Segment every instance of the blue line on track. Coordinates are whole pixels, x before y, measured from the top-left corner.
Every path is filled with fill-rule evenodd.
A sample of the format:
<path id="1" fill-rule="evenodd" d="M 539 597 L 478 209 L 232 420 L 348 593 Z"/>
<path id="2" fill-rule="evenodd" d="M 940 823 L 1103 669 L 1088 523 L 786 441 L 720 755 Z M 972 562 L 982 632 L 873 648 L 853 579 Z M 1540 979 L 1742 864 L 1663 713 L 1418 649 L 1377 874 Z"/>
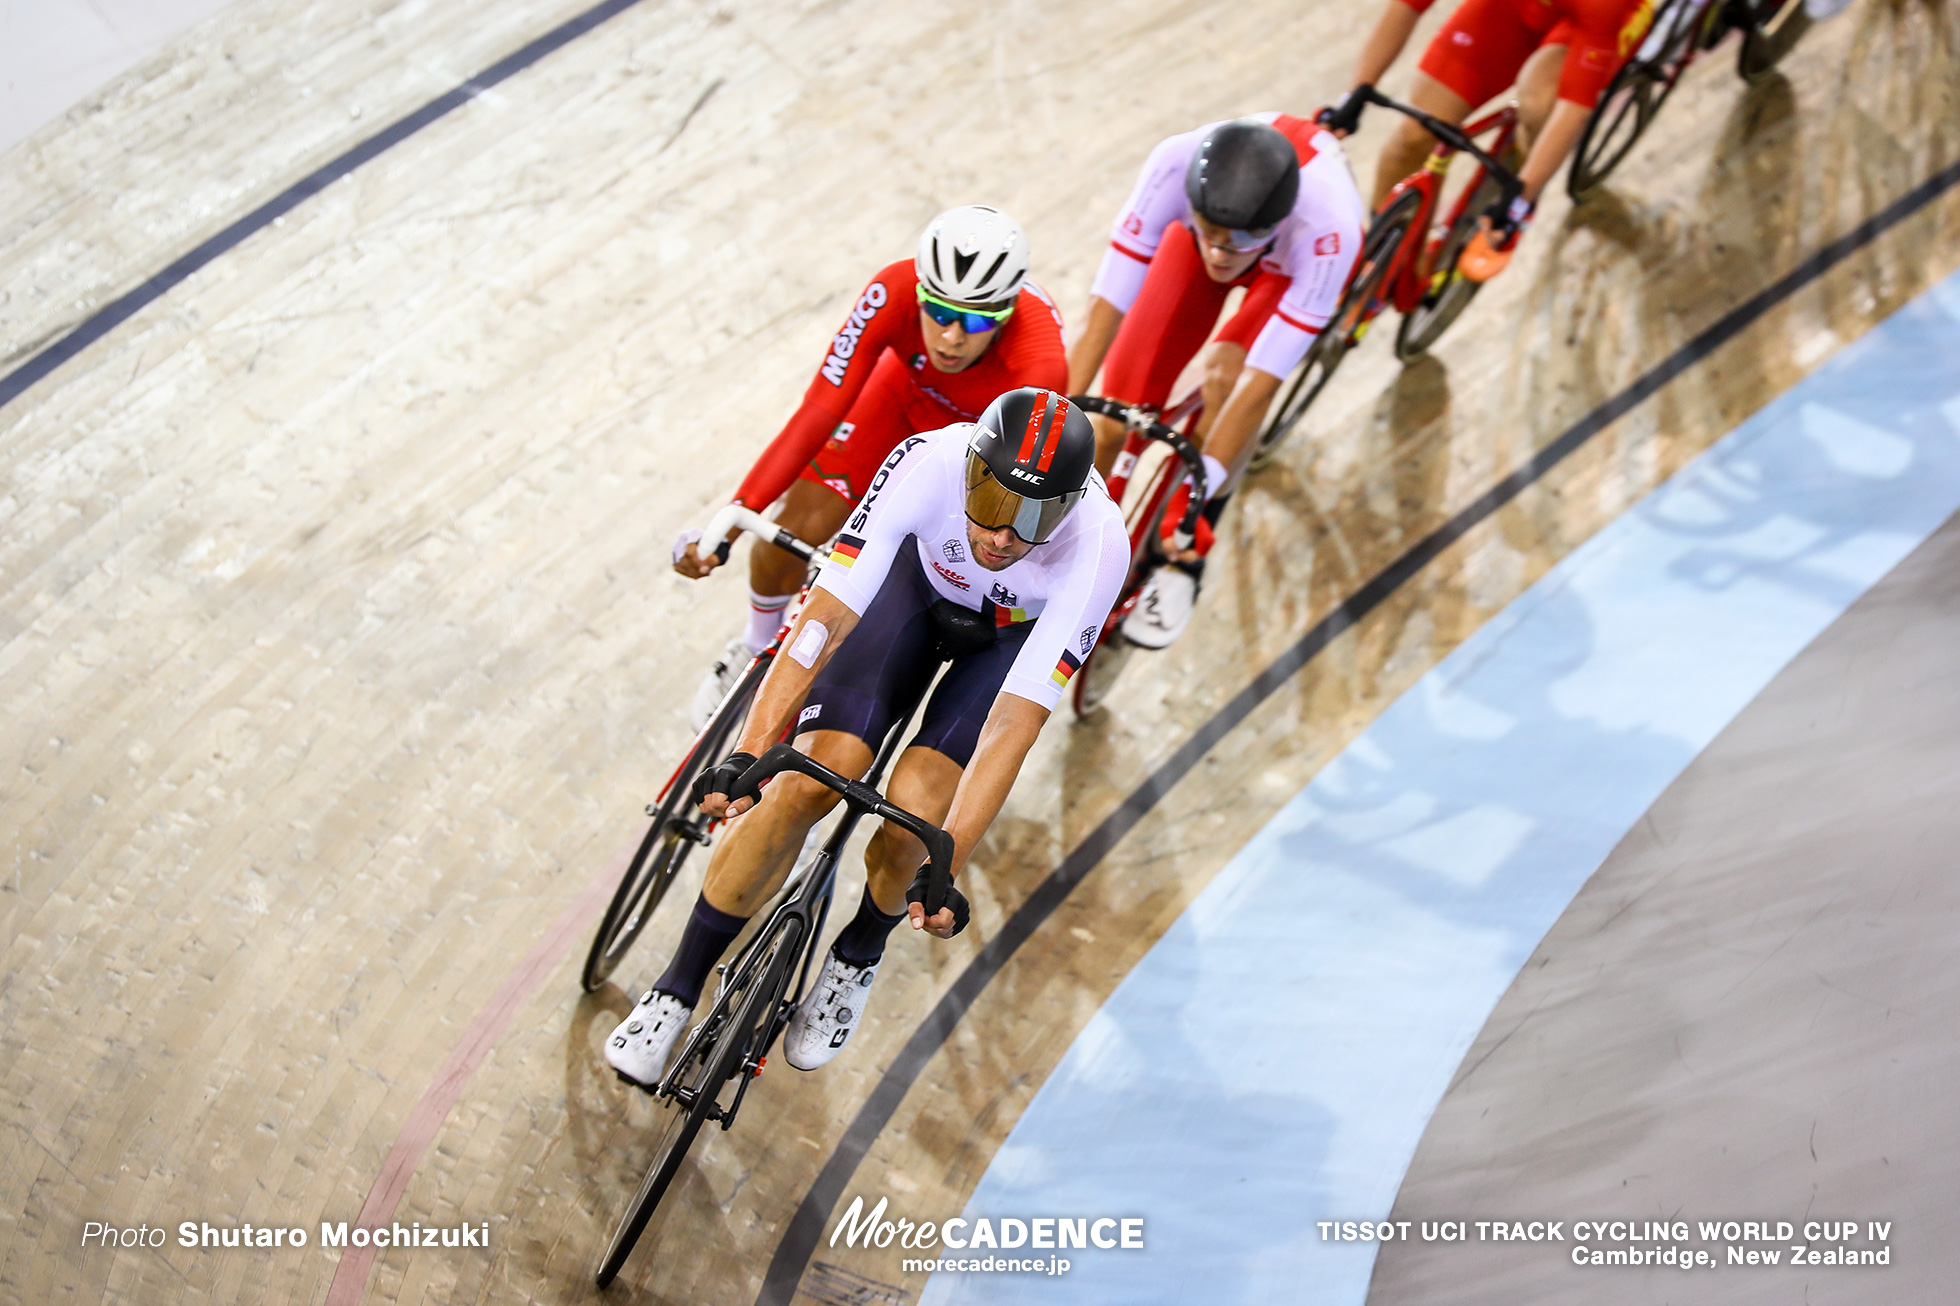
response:
<path id="1" fill-rule="evenodd" d="M 0 409 L 65 363 L 242 242 L 326 188 L 480 95 L 642 0 L 603 0 L 450 90 L 378 131 L 218 232 L 90 316 L 0 379 Z"/>

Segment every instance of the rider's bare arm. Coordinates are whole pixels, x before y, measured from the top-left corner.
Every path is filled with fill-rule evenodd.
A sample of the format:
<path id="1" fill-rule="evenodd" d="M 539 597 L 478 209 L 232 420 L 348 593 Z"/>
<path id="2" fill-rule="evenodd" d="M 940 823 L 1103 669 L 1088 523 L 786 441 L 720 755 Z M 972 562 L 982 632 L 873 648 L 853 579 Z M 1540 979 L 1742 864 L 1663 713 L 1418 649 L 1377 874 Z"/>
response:
<path id="1" fill-rule="evenodd" d="M 1084 328 L 1068 348 L 1068 394 L 1087 394 L 1115 338 L 1125 315 L 1123 311 L 1102 297 L 1092 295 Z"/>
<path id="2" fill-rule="evenodd" d="M 944 826 L 956 841 L 952 873 L 960 876 L 972 852 L 1004 804 L 1025 759 L 1050 714 L 1049 709 L 1007 690 L 997 694 L 971 759 L 962 776 Z M 941 938 L 951 938 L 954 921 L 950 907 L 928 921 L 921 903 L 908 904 L 908 913 L 914 929 L 923 929 Z"/>
<path id="3" fill-rule="evenodd" d="M 1389 0 L 1365 42 L 1357 63 L 1350 86 L 1377 83 L 1400 54 L 1421 17 L 1420 11 L 1403 0 Z"/>
<path id="4" fill-rule="evenodd" d="M 836 596 L 820 588 L 813 588 L 779 655 L 774 659 L 757 692 L 757 697 L 735 751 L 758 757 L 780 737 L 806 698 L 813 681 L 858 622 L 858 615 Z M 723 793 L 710 793 L 702 804 L 702 810 L 715 817 L 741 815 L 755 804 L 747 797 L 730 804 Z"/>
<path id="5" fill-rule="evenodd" d="M 1575 147 L 1592 112 L 1590 108 L 1561 98 L 1556 103 L 1543 128 L 1538 135 L 1519 174 L 1525 199 L 1534 203 Z"/>

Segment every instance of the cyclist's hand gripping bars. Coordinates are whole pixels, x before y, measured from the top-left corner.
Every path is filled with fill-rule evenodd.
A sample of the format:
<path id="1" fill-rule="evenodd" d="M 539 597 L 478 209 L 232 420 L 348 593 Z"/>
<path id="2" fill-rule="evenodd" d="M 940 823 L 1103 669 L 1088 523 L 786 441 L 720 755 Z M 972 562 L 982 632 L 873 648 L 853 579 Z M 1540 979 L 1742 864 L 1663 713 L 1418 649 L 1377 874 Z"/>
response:
<path id="1" fill-rule="evenodd" d="M 1522 183 L 1516 174 L 1483 149 L 1459 127 L 1436 118 L 1427 113 L 1384 94 L 1366 83 L 1358 86 L 1334 109 L 1323 110 L 1316 120 L 1327 126 L 1329 116 L 1339 112 L 1341 122 L 1350 132 L 1359 120 L 1362 107 L 1372 103 L 1407 115 L 1448 146 L 1476 158 L 1486 168 L 1501 190 L 1500 206 L 1507 207 L 1521 193 Z"/>
<path id="2" fill-rule="evenodd" d="M 729 503 L 715 513 L 702 533 L 702 542 L 717 541 L 713 551 L 720 562 L 726 563 L 733 543 L 731 533 L 738 529 L 746 530 L 808 562 L 815 558 L 816 550 L 785 529 L 738 503 Z"/>
<path id="3" fill-rule="evenodd" d="M 927 848 L 929 882 L 923 906 L 928 917 L 936 916 L 946 905 L 952 886 L 953 838 L 948 832 L 888 802 L 875 788 L 832 771 L 787 743 L 778 743 L 766 751 L 746 772 L 739 783 L 746 791 L 785 771 L 795 771 L 813 779 L 841 795 L 846 803 L 855 810 L 874 814 L 916 835 Z"/>

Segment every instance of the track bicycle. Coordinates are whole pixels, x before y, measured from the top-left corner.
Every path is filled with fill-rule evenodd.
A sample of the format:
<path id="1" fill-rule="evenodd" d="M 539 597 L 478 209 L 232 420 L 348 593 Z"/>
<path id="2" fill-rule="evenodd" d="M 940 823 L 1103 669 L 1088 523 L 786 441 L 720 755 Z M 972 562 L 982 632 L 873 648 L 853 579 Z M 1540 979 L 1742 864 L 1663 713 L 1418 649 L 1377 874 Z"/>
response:
<path id="1" fill-rule="evenodd" d="M 1369 87 L 1354 92 L 1365 101 L 1410 116 L 1439 140 L 1420 170 L 1397 183 L 1374 214 L 1337 309 L 1283 390 L 1280 401 L 1259 437 L 1249 467 L 1256 469 L 1268 462 L 1378 315 L 1390 306 L 1403 315 L 1394 344 L 1397 358 L 1406 364 L 1426 352 L 1469 304 L 1480 286 L 1463 275 L 1457 264 L 1486 210 L 1517 197 L 1523 186 L 1515 172 L 1500 160 L 1513 145 L 1520 124 L 1515 106 L 1508 105 L 1461 126 L 1448 123 Z M 1449 163 L 1460 152 L 1477 163 L 1444 220 L 1436 220 Z M 1477 141 L 1491 136 L 1487 147 Z"/>
<path id="2" fill-rule="evenodd" d="M 1087 715 L 1103 702 L 1135 646 L 1122 636 L 1119 626 L 1135 605 L 1151 572 L 1165 560 L 1159 540 L 1164 517 L 1180 487 L 1193 486 L 1170 542 L 1178 550 L 1190 548 L 1208 492 L 1201 454 L 1188 435 L 1202 412 L 1202 393 L 1195 392 L 1160 416 L 1157 412 L 1099 396 L 1073 396 L 1069 402 L 1087 411 L 1123 421 L 1127 436 L 1106 484 L 1113 500 L 1122 506 L 1148 447 L 1154 443 L 1167 447 L 1168 456 L 1151 462 L 1124 512 L 1131 548 L 1129 566 L 1117 601 L 1075 677 L 1074 702 L 1078 715 Z"/>
<path id="3" fill-rule="evenodd" d="M 731 751 L 758 686 L 769 669 L 795 614 L 793 605 L 773 642 L 755 657 L 719 704 L 653 802 L 644 809 L 652 819 L 609 904 L 593 939 L 580 977 L 584 992 L 595 992 L 605 984 L 666 895 L 694 847 L 708 847 L 720 823 L 687 801 L 696 775 L 716 765 Z M 714 552 L 724 564 L 732 546 L 730 531 L 748 531 L 812 563 L 818 555 L 814 548 L 762 516 L 738 504 L 729 504 L 714 514 L 702 537 L 721 540 Z"/>
<path id="4" fill-rule="evenodd" d="M 1568 191 L 1575 202 L 1590 198 L 1630 152 L 1698 54 L 1713 48 L 1732 30 L 1742 33 L 1737 58 L 1737 74 L 1752 84 L 1764 79 L 1812 25 L 1802 0 L 1662 0 L 1646 37 L 1601 94 L 1576 147 L 1567 180 Z"/>
<path id="5" fill-rule="evenodd" d="M 927 848 L 929 881 L 923 905 L 929 917 L 945 906 L 952 882 L 953 839 L 946 831 L 888 802 L 875 787 L 903 739 L 923 694 L 889 730 L 863 782 L 838 774 L 784 742 L 774 745 L 744 773 L 743 784 L 761 783 L 785 771 L 797 771 L 842 795 L 845 812 L 815 858 L 786 882 L 766 920 L 732 960 L 717 967 L 722 980 L 705 1015 L 696 1022 L 653 1093 L 669 1105 L 663 1132 L 645 1176 L 594 1274 L 601 1289 L 613 1282 L 678 1173 L 699 1132 L 711 1122 L 730 1130 L 750 1086 L 762 1072 L 769 1052 L 803 998 L 833 895 L 836 866 L 860 818 L 873 814 L 915 834 Z"/>

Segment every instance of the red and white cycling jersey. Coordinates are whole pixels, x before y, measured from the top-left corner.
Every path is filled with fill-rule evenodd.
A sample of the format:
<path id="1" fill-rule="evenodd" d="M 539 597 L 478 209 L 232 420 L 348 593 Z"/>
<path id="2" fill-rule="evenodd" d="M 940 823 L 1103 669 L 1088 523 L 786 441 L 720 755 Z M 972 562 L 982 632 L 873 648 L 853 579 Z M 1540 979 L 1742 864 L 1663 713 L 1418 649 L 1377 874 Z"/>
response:
<path id="1" fill-rule="evenodd" d="M 1246 364 L 1276 376 L 1287 376 L 1304 355 L 1313 338 L 1333 314 L 1361 244 L 1366 212 L 1337 138 L 1308 121 L 1268 111 L 1247 117 L 1277 127 L 1292 140 L 1301 160 L 1299 196 L 1291 214 L 1281 222 L 1273 244 L 1260 259 L 1260 268 L 1292 279 L 1274 312 L 1251 347 Z M 1184 185 L 1190 161 L 1205 136 L 1219 123 L 1167 138 L 1153 149 L 1119 218 L 1090 292 L 1126 313 L 1135 300 L 1166 228 L 1175 223 L 1190 224 L 1193 214 Z"/>
<path id="2" fill-rule="evenodd" d="M 1001 687 L 1051 710 L 1091 649 L 1114 604 L 1129 566 L 1130 548 L 1121 513 L 1093 470 L 1090 489 L 1050 538 L 1001 571 L 988 571 L 972 561 L 968 547 L 965 478 L 969 442 L 977 426 L 960 423 L 901 441 L 882 466 L 834 544 L 816 583 L 861 616 L 879 591 L 901 547 L 914 547 L 926 576 L 939 596 L 991 617 L 998 627 L 1035 622 Z"/>
<path id="3" fill-rule="evenodd" d="M 940 373 L 926 359 L 915 262 L 910 257 L 885 266 L 863 289 L 834 338 L 797 411 L 752 467 L 737 493 L 737 501 L 760 512 L 776 500 L 830 444 L 837 475 L 827 477 L 819 467 L 809 478 L 829 485 L 853 499 L 901 437 L 979 415 L 1003 391 L 1029 385 L 1061 391 L 1066 386 L 1067 368 L 1059 309 L 1032 279 L 1022 282 L 1014 314 L 998 328 L 984 355 L 960 373 Z"/>

